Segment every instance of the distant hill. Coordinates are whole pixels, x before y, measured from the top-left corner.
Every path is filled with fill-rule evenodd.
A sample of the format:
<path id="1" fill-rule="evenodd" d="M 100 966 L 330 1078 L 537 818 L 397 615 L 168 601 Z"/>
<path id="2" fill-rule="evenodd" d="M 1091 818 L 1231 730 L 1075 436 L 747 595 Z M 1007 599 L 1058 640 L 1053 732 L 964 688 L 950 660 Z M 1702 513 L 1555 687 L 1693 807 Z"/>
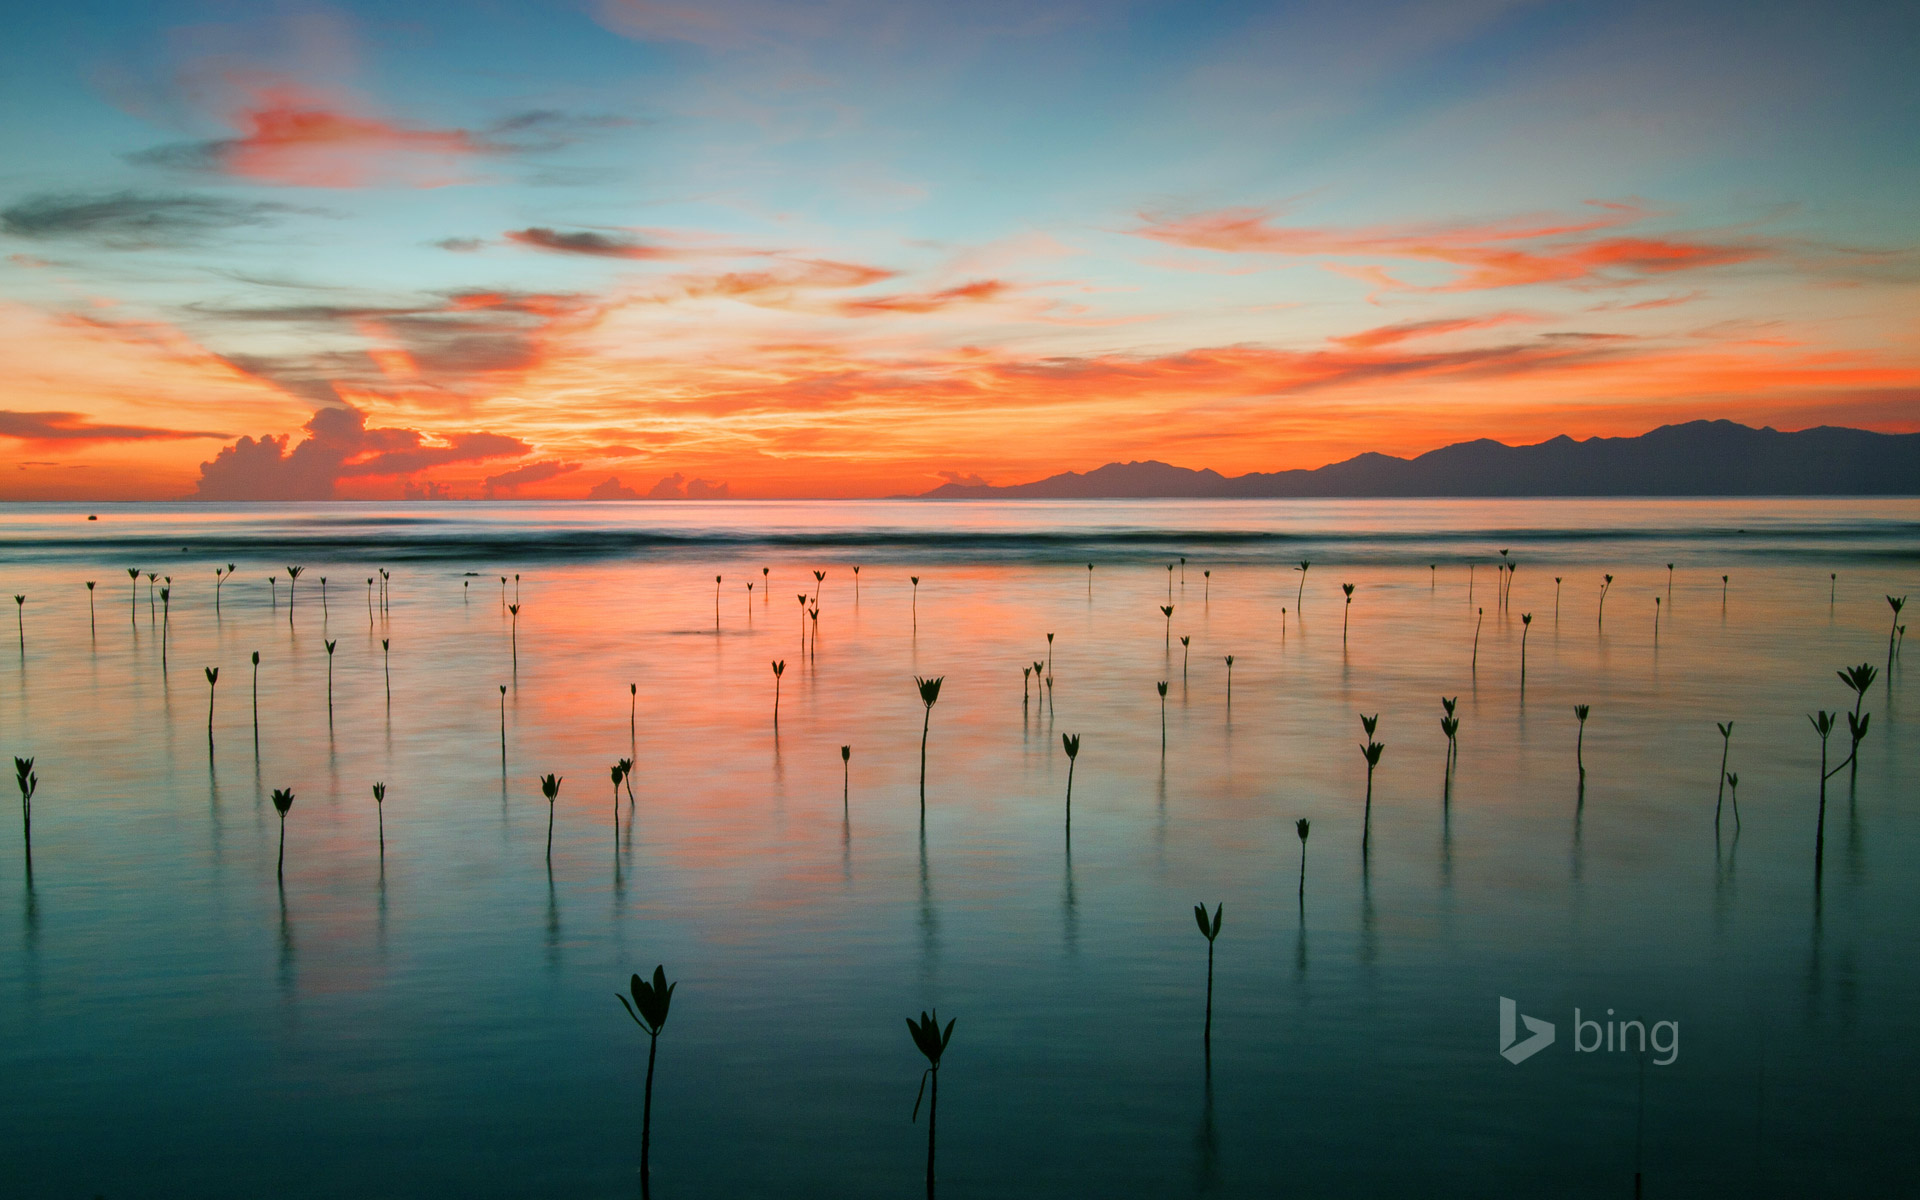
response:
<path id="1" fill-rule="evenodd" d="M 1029 483 L 1007 486 L 945 484 L 921 496 L 926 499 L 1053 499 L 1807 495 L 1920 495 L 1920 434 L 1889 434 L 1827 426 L 1792 432 L 1705 420 L 1661 427 L 1638 437 L 1573 439 L 1563 435 L 1535 445 L 1512 446 L 1486 439 L 1450 445 L 1408 460 L 1372 452 L 1323 467 L 1226 477 L 1210 469 L 1192 470 L 1156 461 L 1113 463 L 1085 473 L 1070 472 Z"/>

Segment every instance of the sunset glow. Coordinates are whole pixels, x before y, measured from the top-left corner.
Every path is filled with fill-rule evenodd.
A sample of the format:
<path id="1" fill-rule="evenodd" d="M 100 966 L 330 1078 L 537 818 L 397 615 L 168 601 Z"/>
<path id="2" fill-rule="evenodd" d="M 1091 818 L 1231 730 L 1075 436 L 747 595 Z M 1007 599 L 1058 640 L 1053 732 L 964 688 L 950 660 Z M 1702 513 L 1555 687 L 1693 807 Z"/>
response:
<path id="1" fill-rule="evenodd" d="M 1920 431 L 1920 261 L 1913 246 L 1912 13 L 1893 6 L 1826 15 L 1672 6 L 899 5 L 604 0 L 580 6 L 64 6 L 19 17 L 0 52 L 0 333 L 10 370 L 0 407 L 1 499 L 854 497 L 920 493 L 948 480 L 1006 483 L 1148 457 L 1230 474 L 1317 466 L 1369 450 L 1409 456 L 1463 439 L 1619 435 L 1706 416 L 1792 429 L 1824 424 Z"/>

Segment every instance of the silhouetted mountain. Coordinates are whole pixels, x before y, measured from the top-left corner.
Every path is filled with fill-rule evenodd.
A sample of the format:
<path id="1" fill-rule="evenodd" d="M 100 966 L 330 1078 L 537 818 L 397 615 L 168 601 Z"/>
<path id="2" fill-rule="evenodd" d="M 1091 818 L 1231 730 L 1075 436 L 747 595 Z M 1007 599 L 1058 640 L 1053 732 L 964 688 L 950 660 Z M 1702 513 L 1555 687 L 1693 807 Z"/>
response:
<path id="1" fill-rule="evenodd" d="M 1155 461 L 1109 464 L 1087 473 L 1067 473 L 1024 484 L 1000 487 L 946 484 L 922 496 L 928 499 L 1017 498 L 1056 499 L 1402 497 L 1786 495 L 1920 495 L 1920 434 L 1888 434 L 1827 426 L 1792 432 L 1705 420 L 1661 427 L 1639 437 L 1572 439 L 1563 435 L 1532 446 L 1512 446 L 1486 439 L 1450 445 L 1408 460 L 1371 452 L 1319 468 L 1225 477 L 1212 470 L 1190 470 Z"/>

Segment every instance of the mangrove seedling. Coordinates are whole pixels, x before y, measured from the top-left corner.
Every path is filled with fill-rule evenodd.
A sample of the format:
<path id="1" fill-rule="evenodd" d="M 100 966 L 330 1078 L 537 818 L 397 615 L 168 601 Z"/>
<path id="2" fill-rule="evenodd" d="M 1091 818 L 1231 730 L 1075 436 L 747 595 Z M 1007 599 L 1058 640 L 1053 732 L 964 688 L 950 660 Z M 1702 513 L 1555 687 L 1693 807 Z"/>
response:
<path id="1" fill-rule="evenodd" d="M 291 789 L 274 789 L 271 794 L 271 799 L 280 819 L 278 863 L 277 864 L 277 878 L 284 880 L 285 819 L 295 800 L 295 796 Z"/>
<path id="2" fill-rule="evenodd" d="M 1168 681 L 1157 681 L 1156 687 L 1160 700 L 1160 714 L 1162 730 L 1162 750 L 1164 755 L 1166 744 L 1166 697 L 1168 689 Z"/>
<path id="3" fill-rule="evenodd" d="M 300 566 L 288 566 L 286 569 L 290 579 L 289 608 L 289 621 L 291 626 L 294 617 L 295 603 L 295 594 L 297 586 L 297 579 L 304 569 Z"/>
<path id="4" fill-rule="evenodd" d="M 665 977 L 663 965 L 657 965 L 651 982 L 645 981 L 637 974 L 631 975 L 629 989 L 631 997 L 615 994 L 632 1019 L 650 1038 L 649 1056 L 643 1096 L 640 1179 L 642 1200 L 650 1200 L 650 1129 L 651 1095 L 657 1052 L 657 1040 L 668 1017 L 671 999 L 678 982 L 669 983 Z"/>
<path id="5" fill-rule="evenodd" d="M 1048 646 L 1047 657 L 1047 673 L 1050 677 L 1052 673 L 1052 654 L 1055 635 L 1052 631 L 1045 634 Z"/>
<path id="6" fill-rule="evenodd" d="M 1310 561 L 1303 560 L 1294 568 L 1302 575 L 1297 590 L 1295 611 L 1300 611 L 1303 600 L 1304 584 L 1306 574 L 1310 567 Z"/>
<path id="7" fill-rule="evenodd" d="M 1188 669 L 1191 635 L 1183 635 L 1181 640 L 1183 645 L 1183 688 L 1188 680 Z"/>
<path id="8" fill-rule="evenodd" d="M 1166 621 L 1164 637 L 1165 646 L 1170 650 L 1170 623 L 1171 615 L 1174 610 L 1171 604 L 1160 606 L 1160 608 Z"/>
<path id="9" fill-rule="evenodd" d="M 1062 733 L 1063 748 L 1069 760 L 1069 777 L 1067 783 L 1065 813 L 1065 828 L 1070 835 L 1071 827 L 1071 795 L 1074 769 L 1080 744 L 1080 735 Z"/>
<path id="10" fill-rule="evenodd" d="M 216 567 L 216 613 L 220 613 L 221 597 L 221 591 L 225 578 L 230 577 L 234 570 L 236 564 L 228 563 L 224 574 Z"/>
<path id="11" fill-rule="evenodd" d="M 781 679 L 784 673 L 785 660 L 771 660 L 771 668 L 776 680 L 776 698 L 773 715 L 774 726 L 777 732 L 779 711 Z"/>
<path id="12" fill-rule="evenodd" d="M 1032 666 L 1023 665 L 1023 709 L 1028 705 L 1029 699 L 1029 686 L 1033 672 Z"/>
<path id="13" fill-rule="evenodd" d="M 1520 668 L 1520 687 L 1524 690 L 1526 675 L 1526 658 L 1527 636 L 1530 631 L 1531 613 L 1522 613 L 1523 630 L 1522 649 Z"/>
<path id="14" fill-rule="evenodd" d="M 17 625 L 20 651 L 24 656 L 24 623 L 23 614 L 25 598 L 23 594 L 14 594 L 17 610 Z"/>
<path id="15" fill-rule="evenodd" d="M 1657 647 L 1662 601 L 1662 597 L 1656 594 L 1654 598 L 1656 609 L 1656 617 L 1654 625 L 1654 641 Z"/>
<path id="16" fill-rule="evenodd" d="M 1562 578 L 1556 576 L 1555 579 L 1556 588 L 1555 593 L 1555 604 L 1554 613 L 1556 628 L 1558 623 L 1560 612 L 1560 597 Z"/>
<path id="17" fill-rule="evenodd" d="M 1671 596 L 1673 580 L 1673 575 L 1675 568 L 1675 564 L 1670 562 L 1665 565 L 1669 576 L 1667 583 L 1666 599 L 1670 600 Z"/>
<path id="18" fill-rule="evenodd" d="M 555 803 L 563 778 L 555 774 L 546 774 L 539 779 L 542 793 L 549 803 L 549 826 L 548 830 L 546 856 L 549 863 L 551 862 L 551 852 Z"/>
<path id="19" fill-rule="evenodd" d="M 382 637 L 381 642 L 383 654 L 383 672 L 386 701 L 390 709 L 391 699 L 390 654 L 390 639 Z"/>
<path id="20" fill-rule="evenodd" d="M 849 802 L 850 788 L 850 758 L 851 746 L 843 744 L 840 749 L 840 754 L 843 764 L 843 817 L 847 814 Z"/>
<path id="21" fill-rule="evenodd" d="M 504 723 L 504 700 L 508 689 L 506 684 L 499 684 L 498 688 L 499 692 L 499 726 L 503 780 L 504 780 L 507 764 L 507 750 Z"/>
<path id="22" fill-rule="evenodd" d="M 204 669 L 209 686 L 208 739 L 211 754 L 214 743 L 213 725 L 214 719 L 214 700 L 219 672 L 218 667 L 208 667 Z"/>
<path id="23" fill-rule="evenodd" d="M 919 788 L 921 816 L 924 822 L 925 808 L 926 753 L 931 711 L 939 696 L 944 676 L 926 678 L 915 676 L 915 683 L 925 709 L 921 755 Z"/>
<path id="24" fill-rule="evenodd" d="M 126 568 L 130 581 L 130 623 L 137 625 L 137 584 L 140 573 L 140 568 Z"/>
<path id="25" fill-rule="evenodd" d="M 1234 655 L 1225 655 L 1224 659 L 1227 672 L 1226 699 L 1229 709 L 1231 705 L 1232 689 L 1232 671 L 1234 660 Z"/>
<path id="26" fill-rule="evenodd" d="M 930 1115 L 926 1175 L 927 1194 L 930 1200 L 935 1196 L 935 1159 L 937 1120 L 938 1072 L 944 1052 L 950 1042 L 956 1020 L 950 1020 L 943 1031 L 939 1026 L 936 1009 L 930 1014 L 923 1010 L 917 1023 L 910 1017 L 906 1019 L 914 1043 L 930 1064 L 923 1073 L 911 1120 L 917 1122 L 917 1111 L 923 1098 L 928 1098 Z M 931 1082 L 931 1096 L 927 1097 L 929 1078 Z"/>
<path id="27" fill-rule="evenodd" d="M 1590 713 L 1590 705 L 1586 704 L 1574 705 L 1574 711 L 1579 724 L 1576 746 L 1576 757 L 1579 777 L 1583 784 L 1585 772 L 1584 770 L 1583 755 L 1584 727 Z"/>
<path id="28" fill-rule="evenodd" d="M 1827 768 L 1829 737 L 1836 725 L 1838 714 L 1822 710 L 1808 717 L 1821 742 L 1821 755 L 1818 810 L 1816 838 L 1815 877 L 1817 886 L 1822 872 L 1824 846 L 1824 816 L 1826 804 L 1826 783 L 1830 773 Z"/>
<path id="29" fill-rule="evenodd" d="M 1342 587 L 1345 597 L 1343 612 L 1343 646 L 1345 646 L 1347 638 L 1348 623 L 1350 616 L 1350 610 L 1355 587 L 1353 583 L 1342 583 Z"/>
<path id="30" fill-rule="evenodd" d="M 1477 648 L 1484 620 L 1484 607 L 1478 607 L 1470 668 L 1472 673 L 1477 674 Z"/>
<path id="31" fill-rule="evenodd" d="M 915 576 L 910 576 L 910 581 L 912 585 L 912 606 L 911 610 L 913 623 L 913 627 L 917 632 L 917 586 L 921 577 Z"/>
<path id="32" fill-rule="evenodd" d="M 630 743 L 636 739 L 637 684 L 629 682 L 630 694 Z"/>
<path id="33" fill-rule="evenodd" d="M 1367 765 L 1367 775 L 1366 794 L 1363 821 L 1363 855 L 1368 848 L 1370 841 L 1370 814 L 1374 772 L 1384 751 L 1384 744 L 1371 739 L 1373 728 L 1371 724 L 1367 724 L 1368 742 L 1360 746 Z M 1363 717 L 1363 725 L 1367 721 Z"/>
<path id="34" fill-rule="evenodd" d="M 320 591 L 323 608 L 323 624 L 328 616 L 328 606 L 326 586 L 326 576 L 319 577 Z"/>
<path id="35" fill-rule="evenodd" d="M 84 583 L 88 592 L 90 633 L 97 631 L 95 620 L 94 593 L 96 585 L 96 581 L 89 580 Z"/>
<path id="36" fill-rule="evenodd" d="M 1603 585 L 1600 595 L 1598 608 L 1597 629 L 1603 631 L 1604 619 L 1604 602 L 1613 579 L 1611 573 L 1603 576 Z"/>
<path id="37" fill-rule="evenodd" d="M 256 650 L 251 653 L 252 675 L 252 712 L 254 743 L 257 754 L 259 741 L 258 704 L 258 671 L 260 660 L 260 653 Z"/>
<path id="38" fill-rule="evenodd" d="M 1724 777 L 1731 793 L 1733 811 L 1736 821 L 1736 830 L 1738 831 L 1741 825 L 1737 801 L 1737 789 L 1739 777 L 1737 773 L 1729 773 Z"/>
<path id="39" fill-rule="evenodd" d="M 1897 638 L 1901 630 L 1899 617 L 1907 598 L 1904 594 L 1898 598 L 1887 594 L 1886 599 L 1892 610 L 1893 623 L 1890 629 L 1887 664 L 1887 688 L 1890 699 L 1892 680 L 1892 666 Z"/>
<path id="40" fill-rule="evenodd" d="M 1730 738 L 1735 722 L 1715 723 L 1723 738 L 1723 754 L 1719 771 L 1720 785 L 1717 791 L 1715 819 L 1716 831 L 1719 826 L 1724 798 L 1726 781 L 1728 777 L 1726 769 L 1730 752 Z"/>
<path id="41" fill-rule="evenodd" d="M 31 800 L 37 789 L 37 775 L 34 769 L 35 760 L 32 756 L 23 758 L 16 756 L 14 760 L 16 768 L 16 779 L 21 795 L 23 811 L 23 844 L 31 873 Z"/>
<path id="42" fill-rule="evenodd" d="M 333 724 L 333 660 L 338 639 L 324 641 L 325 649 L 328 657 L 327 692 L 327 699 L 330 729 Z"/>
<path id="43" fill-rule="evenodd" d="M 1203 604 L 1210 604 L 1210 569 L 1203 569 Z"/>
<path id="44" fill-rule="evenodd" d="M 1304 899 L 1304 877 L 1306 848 L 1310 830 L 1310 820 L 1306 818 L 1298 818 L 1295 824 L 1298 837 L 1301 844 L 1301 852 L 1298 895 L 1302 903 Z"/>
<path id="45" fill-rule="evenodd" d="M 1173 593 L 1173 578 L 1174 564 L 1167 564 L 1168 574 L 1168 597 L 1171 601 Z"/>
<path id="46" fill-rule="evenodd" d="M 1871 714 L 1861 714 L 1860 709 L 1866 693 L 1880 672 L 1870 664 L 1863 663 L 1837 672 L 1844 684 L 1856 693 L 1856 702 L 1854 710 L 1846 714 L 1851 738 L 1850 752 L 1847 761 L 1850 773 L 1850 787 L 1857 781 L 1857 754 L 1859 745 L 1867 734 Z"/>
<path id="47" fill-rule="evenodd" d="M 516 602 L 508 606 L 511 618 L 510 639 L 511 662 L 513 671 L 517 674 L 517 617 L 521 606 Z"/>
<path id="48" fill-rule="evenodd" d="M 629 799 L 630 809 L 634 803 L 634 797 L 631 780 L 635 769 L 635 761 L 630 758 L 623 758 L 618 761 L 617 765 Z"/>
<path id="49" fill-rule="evenodd" d="M 384 860 L 384 799 L 386 792 L 386 786 L 384 782 L 377 782 L 372 785 L 372 795 L 375 801 L 378 821 L 379 846 L 380 856 Z"/>
<path id="50" fill-rule="evenodd" d="M 1203 1050 L 1210 1062 L 1211 1004 L 1213 989 L 1214 945 L 1221 929 L 1223 904 L 1217 904 L 1210 921 L 1204 904 L 1197 904 L 1193 910 L 1199 928 L 1209 945 L 1208 956 L 1205 1015 L 1203 1027 Z"/>

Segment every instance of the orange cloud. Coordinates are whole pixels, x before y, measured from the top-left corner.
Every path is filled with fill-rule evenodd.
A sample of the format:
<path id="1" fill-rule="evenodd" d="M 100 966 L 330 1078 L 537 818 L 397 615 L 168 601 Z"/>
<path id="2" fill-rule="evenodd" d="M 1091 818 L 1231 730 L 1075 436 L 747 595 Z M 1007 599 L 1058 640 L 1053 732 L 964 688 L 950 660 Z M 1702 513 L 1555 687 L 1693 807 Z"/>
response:
<path id="1" fill-rule="evenodd" d="M 656 259 L 670 256 L 672 252 L 665 248 L 642 242 L 627 235 L 612 235 L 591 231 L 565 233 L 546 227 L 532 227 L 506 232 L 504 236 L 510 242 L 550 252 L 588 256 L 633 259 Z"/>
<path id="2" fill-rule="evenodd" d="M 989 302 L 999 298 L 1011 290 L 1011 285 L 997 279 L 985 279 L 931 292 L 909 293 L 852 300 L 843 303 L 839 310 L 846 315 L 864 315 L 894 313 L 925 314 L 962 304 Z"/>
<path id="3" fill-rule="evenodd" d="M 1709 240 L 1662 236 L 1593 236 L 1644 220 L 1650 214 L 1631 205 L 1596 203 L 1599 213 L 1586 220 L 1524 220 L 1397 227 L 1323 228 L 1279 224 L 1267 209 L 1233 208 L 1176 217 L 1144 216 L 1136 235 L 1171 245 L 1229 253 L 1339 258 L 1378 258 L 1439 262 L 1459 269 L 1452 281 L 1422 290 L 1446 292 L 1545 284 L 1585 287 L 1616 286 L 1685 271 L 1738 264 L 1770 255 L 1771 248 L 1755 240 Z M 1373 264 L 1361 266 L 1380 287 L 1408 287 Z"/>
<path id="4" fill-rule="evenodd" d="M 1335 338 L 1335 342 L 1353 349 L 1364 350 L 1395 344 L 1409 339 L 1490 328 L 1538 319 L 1529 314 L 1518 312 L 1503 312 L 1473 317 L 1436 319 L 1378 327 Z"/>

